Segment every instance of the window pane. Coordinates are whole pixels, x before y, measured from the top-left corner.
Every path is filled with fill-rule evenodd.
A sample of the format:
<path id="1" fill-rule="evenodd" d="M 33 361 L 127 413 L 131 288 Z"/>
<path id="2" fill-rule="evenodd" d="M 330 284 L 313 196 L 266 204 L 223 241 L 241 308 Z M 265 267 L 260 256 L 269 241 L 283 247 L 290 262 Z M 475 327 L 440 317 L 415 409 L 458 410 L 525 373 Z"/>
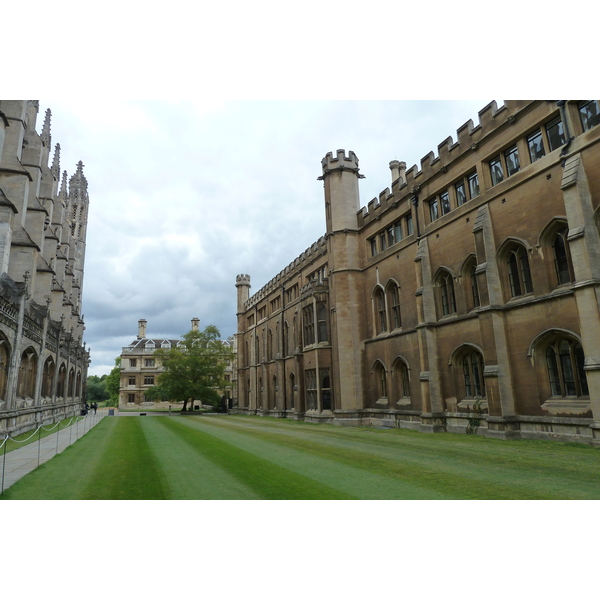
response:
<path id="1" fill-rule="evenodd" d="M 395 223 L 394 228 L 394 233 L 396 242 L 401 241 L 403 238 L 402 232 L 401 221 L 399 221 Z"/>
<path id="2" fill-rule="evenodd" d="M 406 223 L 407 235 L 409 235 L 413 234 L 413 225 L 412 216 L 410 215 L 409 214 L 406 218 Z"/>
<path id="3" fill-rule="evenodd" d="M 430 219 L 431 221 L 435 221 L 438 217 L 438 202 L 437 198 L 429 202 L 430 215 Z"/>
<path id="4" fill-rule="evenodd" d="M 457 202 L 458 206 L 460 206 L 464 204 L 467 200 L 466 194 L 465 187 L 463 182 L 456 184 L 455 188 L 456 192 Z"/>
<path id="5" fill-rule="evenodd" d="M 546 359 L 552 396 L 562 396 L 561 390 L 555 351 L 552 347 L 548 347 L 546 354 Z"/>
<path id="6" fill-rule="evenodd" d="M 556 149 L 565 144 L 565 139 L 562 122 L 559 117 L 546 125 L 546 130 L 548 137 L 551 152 Z"/>
<path id="7" fill-rule="evenodd" d="M 492 180 L 492 185 L 496 185 L 504 179 L 502 165 L 499 156 L 490 161 L 489 165 L 490 165 L 491 176 Z"/>
<path id="8" fill-rule="evenodd" d="M 559 344 L 559 354 L 565 389 L 565 395 L 572 396 L 576 396 L 576 389 L 574 377 L 574 373 L 569 344 L 565 339 Z"/>
<path id="9" fill-rule="evenodd" d="M 513 297 L 521 295 L 521 288 L 519 275 L 517 263 L 517 259 L 514 252 L 511 252 L 508 261 L 508 270 L 509 280 L 511 291 L 511 296 Z"/>
<path id="10" fill-rule="evenodd" d="M 519 171 L 520 166 L 517 147 L 515 146 L 505 151 L 506 166 L 507 170 L 508 176 L 510 176 Z"/>
<path id="11" fill-rule="evenodd" d="M 533 292 L 531 278 L 526 250 L 525 251 L 522 247 L 518 252 L 522 279 L 524 292 L 529 293 Z"/>
<path id="12" fill-rule="evenodd" d="M 580 344 L 576 344 L 574 348 L 574 354 L 577 370 L 578 377 L 580 385 L 580 394 L 585 396 L 589 395 L 589 391 L 588 387 L 586 374 L 584 370 L 584 366 L 585 360 L 583 350 Z"/>
<path id="13" fill-rule="evenodd" d="M 578 106 L 583 129 L 585 132 L 600 122 L 600 106 L 597 100 L 593 100 L 591 101 L 581 101 Z"/>
<path id="14" fill-rule="evenodd" d="M 387 231 L 388 241 L 388 246 L 390 246 L 394 245 L 396 241 L 395 234 L 395 230 L 394 226 L 390 226 Z"/>
<path id="15" fill-rule="evenodd" d="M 471 200 L 479 195 L 479 188 L 478 177 L 476 171 L 468 176 L 469 192 Z"/>
<path id="16" fill-rule="evenodd" d="M 563 236 L 561 234 L 557 234 L 553 243 L 553 247 L 555 258 L 555 265 L 557 276 L 558 284 L 570 283 L 571 279 L 570 274 L 566 250 Z"/>
<path id="17" fill-rule="evenodd" d="M 380 242 L 380 250 L 383 251 L 386 249 L 386 237 L 385 233 L 381 233 L 379 236 Z"/>
<path id="18" fill-rule="evenodd" d="M 472 290 L 473 306 L 476 307 L 480 306 L 480 299 L 479 295 L 477 278 L 476 273 L 476 266 L 474 265 L 470 272 L 471 286 Z"/>
<path id="19" fill-rule="evenodd" d="M 541 132 L 536 132 L 528 137 L 527 140 L 531 161 L 532 163 L 543 157 L 545 154 L 542 136 Z"/>
<path id="20" fill-rule="evenodd" d="M 465 387 L 465 397 L 472 397 L 471 378 L 468 356 L 463 359 L 463 371 Z"/>
<path id="21" fill-rule="evenodd" d="M 372 256 L 376 256 L 377 254 L 377 246 L 376 239 L 374 238 L 370 240 L 371 250 L 371 254 Z"/>
<path id="22" fill-rule="evenodd" d="M 446 191 L 441 194 L 440 195 L 440 201 L 442 210 L 442 214 L 446 214 L 450 212 L 450 206 L 449 195 L 447 191 Z"/>

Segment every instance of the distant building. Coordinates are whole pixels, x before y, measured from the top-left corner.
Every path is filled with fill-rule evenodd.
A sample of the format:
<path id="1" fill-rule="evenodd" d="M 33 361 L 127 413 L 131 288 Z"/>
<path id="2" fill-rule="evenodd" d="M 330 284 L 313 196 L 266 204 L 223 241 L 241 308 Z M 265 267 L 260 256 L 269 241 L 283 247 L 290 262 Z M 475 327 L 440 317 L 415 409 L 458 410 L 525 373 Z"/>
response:
<path id="1" fill-rule="evenodd" d="M 82 342 L 84 323 L 81 309 L 89 196 L 81 160 L 74 174 L 68 179 L 67 172 L 60 173 L 60 145 L 56 144 L 51 165 L 48 164 L 51 150 L 51 111 L 47 110 L 40 135 L 35 130 L 39 107 L 38 101 L 4 101 L 0 102 L 0 434 L 14 434 L 79 413 L 80 405 L 84 398 L 90 353 Z"/>
<path id="2" fill-rule="evenodd" d="M 158 359 L 154 357 L 154 353 L 158 348 L 168 349 L 175 347 L 180 343 L 182 339 L 173 339 L 151 338 L 146 337 L 147 320 L 141 319 L 138 323 L 138 336 L 132 343 L 122 349 L 119 400 L 119 408 L 130 408 L 156 406 L 163 404 L 168 405 L 168 401 L 164 403 L 155 402 L 146 397 L 146 391 L 159 383 L 158 378 L 164 370 L 162 365 Z M 233 364 L 229 364 L 225 373 L 225 380 L 233 382 L 235 377 Z M 194 317 L 191 321 L 191 327 L 192 331 L 198 331 L 200 320 Z M 228 400 L 231 396 L 231 390 L 226 390 L 221 393 Z M 224 343 L 230 346 L 234 345 L 234 340 L 231 338 Z"/>
<path id="3" fill-rule="evenodd" d="M 326 234 L 250 298 L 250 276 L 238 275 L 238 412 L 353 425 L 378 425 L 432 431 L 465 432 L 475 412 L 481 411 L 478 432 L 490 437 L 568 439 L 600 444 L 600 108 L 597 100 L 585 101 L 508 101 L 499 108 L 494 101 L 480 111 L 478 125 L 470 121 L 457 130 L 457 139 L 448 138 L 421 160 L 420 168 L 394 160 L 390 164 L 392 184 L 361 209 L 359 198 L 359 164 L 354 152 L 328 153 L 322 161 Z"/>

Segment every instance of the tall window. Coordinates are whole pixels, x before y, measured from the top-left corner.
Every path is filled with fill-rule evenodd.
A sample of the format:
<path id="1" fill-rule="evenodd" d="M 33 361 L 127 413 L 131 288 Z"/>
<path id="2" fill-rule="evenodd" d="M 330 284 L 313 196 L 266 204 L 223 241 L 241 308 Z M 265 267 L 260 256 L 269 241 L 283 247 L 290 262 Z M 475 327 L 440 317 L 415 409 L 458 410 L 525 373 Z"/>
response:
<path id="1" fill-rule="evenodd" d="M 284 356 L 289 356 L 290 352 L 289 351 L 289 325 L 287 321 L 284 323 L 283 334 L 283 350 Z"/>
<path id="2" fill-rule="evenodd" d="M 440 194 L 440 203 L 442 214 L 443 216 L 451 211 L 449 195 L 448 191 L 445 191 Z"/>
<path id="3" fill-rule="evenodd" d="M 483 360 L 481 354 L 475 350 L 464 355 L 462 361 L 464 385 L 466 398 L 480 398 L 485 396 L 485 389 L 483 377 Z"/>
<path id="4" fill-rule="evenodd" d="M 457 205 L 460 206 L 464 204 L 467 200 L 466 191 L 464 181 L 461 181 L 455 185 L 455 189 L 457 201 Z"/>
<path id="5" fill-rule="evenodd" d="M 503 170 L 500 155 L 489 161 L 492 183 L 493 186 L 501 182 L 504 178 Z"/>
<path id="6" fill-rule="evenodd" d="M 566 239 L 567 229 L 565 228 L 555 235 L 552 245 L 554 257 L 555 270 L 556 272 L 558 285 L 569 283 L 572 281 L 571 269 L 570 266 Z"/>
<path id="7" fill-rule="evenodd" d="M 468 181 L 470 198 L 472 199 L 478 196 L 480 192 L 477 172 L 475 171 L 468 175 L 467 178 Z"/>
<path id="8" fill-rule="evenodd" d="M 510 176 L 519 171 L 520 165 L 518 153 L 517 146 L 513 146 L 505 151 L 504 154 L 506 163 L 506 167 L 508 176 Z"/>
<path id="9" fill-rule="evenodd" d="M 407 235 L 408 236 L 413 234 L 413 224 L 412 215 L 407 215 L 405 219 L 406 223 L 406 227 Z"/>
<path id="10" fill-rule="evenodd" d="M 589 101 L 582 101 L 578 103 L 578 107 L 581 121 L 584 132 L 590 129 L 594 126 L 600 123 L 600 106 L 597 100 L 591 100 Z"/>
<path id="11" fill-rule="evenodd" d="M 292 372 L 289 377 L 290 387 L 290 408 L 293 409 L 295 408 L 295 396 L 296 392 L 295 387 L 295 376 Z"/>
<path id="12" fill-rule="evenodd" d="M 507 261 L 509 282 L 511 297 L 514 297 L 533 292 L 531 277 L 527 255 L 527 251 L 520 245 L 515 247 L 509 252 Z"/>
<path id="13" fill-rule="evenodd" d="M 429 203 L 430 220 L 431 222 L 435 221 L 438 217 L 439 215 L 438 206 L 438 201 L 437 197 L 432 199 Z"/>
<path id="14" fill-rule="evenodd" d="M 375 379 L 376 392 L 377 398 L 387 398 L 388 396 L 387 379 L 386 370 L 383 364 L 379 361 L 377 361 L 374 366 L 373 374 Z"/>
<path id="15" fill-rule="evenodd" d="M 383 291 L 381 288 L 377 288 L 374 295 L 375 306 L 377 313 L 377 333 L 387 331 L 387 319 L 385 301 L 385 296 Z"/>
<path id="16" fill-rule="evenodd" d="M 546 131 L 551 152 L 556 149 L 565 144 L 566 141 L 564 133 L 563 126 L 561 119 L 559 117 L 546 124 Z"/>
<path id="17" fill-rule="evenodd" d="M 391 313 L 391 323 L 392 329 L 396 329 L 401 327 L 401 318 L 398 286 L 393 282 L 391 282 L 388 287 L 388 301 Z"/>
<path id="18" fill-rule="evenodd" d="M 476 274 L 477 262 L 475 257 L 471 257 L 466 264 L 463 271 L 463 279 L 465 288 L 465 292 L 469 306 L 469 310 L 480 306 L 480 299 L 477 276 Z"/>
<path id="19" fill-rule="evenodd" d="M 398 358 L 394 364 L 394 376 L 396 383 L 399 398 L 410 398 L 410 387 L 408 367 L 402 359 Z"/>
<path id="20" fill-rule="evenodd" d="M 304 347 L 315 343 L 315 337 L 314 314 L 314 308 L 312 304 L 304 308 L 303 315 L 304 325 L 303 323 L 304 331 Z"/>
<path id="21" fill-rule="evenodd" d="M 527 137 L 527 142 L 530 154 L 530 158 L 532 163 L 545 156 L 545 152 L 544 147 L 541 131 L 537 131 Z"/>
<path id="22" fill-rule="evenodd" d="M 318 337 L 318 342 L 328 342 L 327 314 L 327 308 L 324 302 L 317 305 L 317 315 Z"/>
<path id="23" fill-rule="evenodd" d="M 444 270 L 438 277 L 438 283 L 442 315 L 445 316 L 456 312 L 456 306 L 453 281 L 452 275 Z"/>
<path id="24" fill-rule="evenodd" d="M 307 406 L 307 410 L 317 410 L 317 384 L 316 369 L 310 369 L 305 371 L 306 400 Z"/>
<path id="25" fill-rule="evenodd" d="M 136 367 L 137 363 L 137 359 L 129 359 L 130 367 Z"/>
<path id="26" fill-rule="evenodd" d="M 332 410 L 332 403 L 331 384 L 330 380 L 329 369 L 325 368 L 320 369 L 321 390 L 321 396 L 322 410 Z"/>
<path id="27" fill-rule="evenodd" d="M 588 396 L 589 392 L 586 375 L 584 368 L 584 355 L 582 347 L 578 342 L 565 338 L 559 338 L 546 349 L 546 361 L 551 391 L 552 396 L 562 397 L 569 396 Z"/>

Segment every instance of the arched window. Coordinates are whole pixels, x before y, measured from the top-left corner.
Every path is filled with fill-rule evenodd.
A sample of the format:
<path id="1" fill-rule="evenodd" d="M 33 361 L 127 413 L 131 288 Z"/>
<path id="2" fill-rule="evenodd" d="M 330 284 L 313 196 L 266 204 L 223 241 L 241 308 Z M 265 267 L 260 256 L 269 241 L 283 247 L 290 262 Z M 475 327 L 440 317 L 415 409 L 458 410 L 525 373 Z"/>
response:
<path id="1" fill-rule="evenodd" d="M 464 388 L 464 398 L 481 398 L 485 397 L 485 386 L 483 376 L 483 358 L 479 352 L 474 350 L 463 354 L 462 361 Z"/>
<path id="2" fill-rule="evenodd" d="M 510 292 L 510 297 L 515 297 L 534 292 L 533 291 L 531 276 L 526 248 L 518 244 L 514 244 L 507 252 L 506 259 Z"/>
<path id="3" fill-rule="evenodd" d="M 322 410 L 332 410 L 332 405 L 331 384 L 330 380 L 329 369 L 320 369 L 321 381 L 321 398 Z"/>
<path id="4" fill-rule="evenodd" d="M 268 330 L 267 343 L 267 360 L 272 360 L 273 358 L 273 333 L 271 329 Z"/>
<path id="5" fill-rule="evenodd" d="M 257 332 L 255 335 L 255 364 L 257 364 L 261 362 L 260 349 L 260 338 Z"/>
<path id="6" fill-rule="evenodd" d="M 387 376 L 385 366 L 379 361 L 377 361 L 374 366 L 373 371 L 374 383 L 375 387 L 376 395 L 378 399 L 387 399 L 388 395 Z"/>
<path id="7" fill-rule="evenodd" d="M 272 406 L 275 410 L 277 407 L 277 377 L 273 375 L 272 382 Z"/>
<path id="8" fill-rule="evenodd" d="M 468 310 L 473 310 L 481 305 L 477 276 L 476 272 L 477 266 L 477 261 L 475 256 L 471 256 L 465 263 L 465 265 L 462 271 L 463 275 L 464 288 L 465 296 L 467 300 Z"/>
<path id="9" fill-rule="evenodd" d="M 28 348 L 23 352 L 19 369 L 17 389 L 17 396 L 23 398 L 28 397 L 33 399 L 35 392 L 35 382 L 37 366 L 37 356 L 33 348 Z"/>
<path id="10" fill-rule="evenodd" d="M 440 311 L 442 316 L 445 316 L 456 312 L 456 304 L 453 279 L 452 275 L 447 270 L 442 270 L 438 275 L 436 279 L 436 286 L 438 290 Z"/>
<path id="11" fill-rule="evenodd" d="M 304 346 L 308 346 L 315 343 L 315 337 L 314 314 L 314 306 L 311 304 L 304 308 L 303 313 L 304 344 Z"/>
<path id="12" fill-rule="evenodd" d="M 59 369 L 57 387 L 57 394 L 56 394 L 58 398 L 64 398 L 65 392 L 66 372 L 66 368 L 64 362 Z"/>
<path id="13" fill-rule="evenodd" d="M 553 397 L 578 396 L 589 396 L 589 392 L 586 374 L 584 370 L 584 355 L 583 350 L 579 342 L 564 337 L 557 339 L 546 348 L 546 361 L 551 393 Z"/>
<path id="14" fill-rule="evenodd" d="M 295 377 L 294 373 L 291 373 L 289 377 L 290 389 L 290 409 L 295 409 L 295 402 L 296 392 Z"/>
<path id="15" fill-rule="evenodd" d="M 8 369 L 10 357 L 7 339 L 0 333 L 0 399 L 6 399 L 6 388 L 8 376 Z"/>
<path id="16" fill-rule="evenodd" d="M 399 296 L 399 286 L 394 282 L 390 282 L 387 288 L 388 304 L 390 308 L 390 323 L 393 330 L 401 327 L 401 318 Z"/>
<path id="17" fill-rule="evenodd" d="M 44 365 L 42 381 L 42 388 L 41 395 L 48 398 L 52 396 L 52 391 L 54 379 L 55 371 L 55 365 L 54 361 L 52 357 L 48 357 L 45 362 Z"/>
<path id="18" fill-rule="evenodd" d="M 410 383 L 408 366 L 404 360 L 398 357 L 394 363 L 393 368 L 393 372 L 396 391 L 399 400 L 404 399 L 409 399 L 411 395 L 410 390 Z"/>
<path id="19" fill-rule="evenodd" d="M 283 352 L 284 356 L 289 356 L 290 353 L 289 348 L 289 325 L 287 321 L 284 323 L 283 332 Z"/>
<path id="20" fill-rule="evenodd" d="M 554 263 L 558 286 L 559 285 L 570 283 L 574 280 L 572 272 L 571 262 L 566 239 L 567 233 L 567 228 L 565 227 L 555 234 L 552 244 L 552 248 L 554 257 Z"/>
<path id="21" fill-rule="evenodd" d="M 387 319 L 386 308 L 385 295 L 383 289 L 377 287 L 374 293 L 374 302 L 376 314 L 376 333 L 378 334 L 387 331 Z"/>

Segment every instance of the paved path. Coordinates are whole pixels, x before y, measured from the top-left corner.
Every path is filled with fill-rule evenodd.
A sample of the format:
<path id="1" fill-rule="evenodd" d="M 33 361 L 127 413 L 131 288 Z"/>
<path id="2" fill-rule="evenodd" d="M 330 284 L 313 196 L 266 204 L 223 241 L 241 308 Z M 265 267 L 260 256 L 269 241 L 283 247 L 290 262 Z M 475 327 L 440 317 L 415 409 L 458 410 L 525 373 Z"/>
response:
<path id="1" fill-rule="evenodd" d="M 108 415 L 108 409 L 98 409 L 97 414 L 90 413 L 84 418 L 80 418 L 70 426 L 53 433 L 38 441 L 35 436 L 33 440 L 22 448 L 18 448 L 4 454 L 4 446 L 0 451 L 0 493 L 8 488 L 17 481 L 40 465 L 49 460 L 83 436 L 103 418 Z M 47 425 L 45 429 L 50 429 L 53 425 Z M 35 429 L 29 433 L 34 434 Z"/>

